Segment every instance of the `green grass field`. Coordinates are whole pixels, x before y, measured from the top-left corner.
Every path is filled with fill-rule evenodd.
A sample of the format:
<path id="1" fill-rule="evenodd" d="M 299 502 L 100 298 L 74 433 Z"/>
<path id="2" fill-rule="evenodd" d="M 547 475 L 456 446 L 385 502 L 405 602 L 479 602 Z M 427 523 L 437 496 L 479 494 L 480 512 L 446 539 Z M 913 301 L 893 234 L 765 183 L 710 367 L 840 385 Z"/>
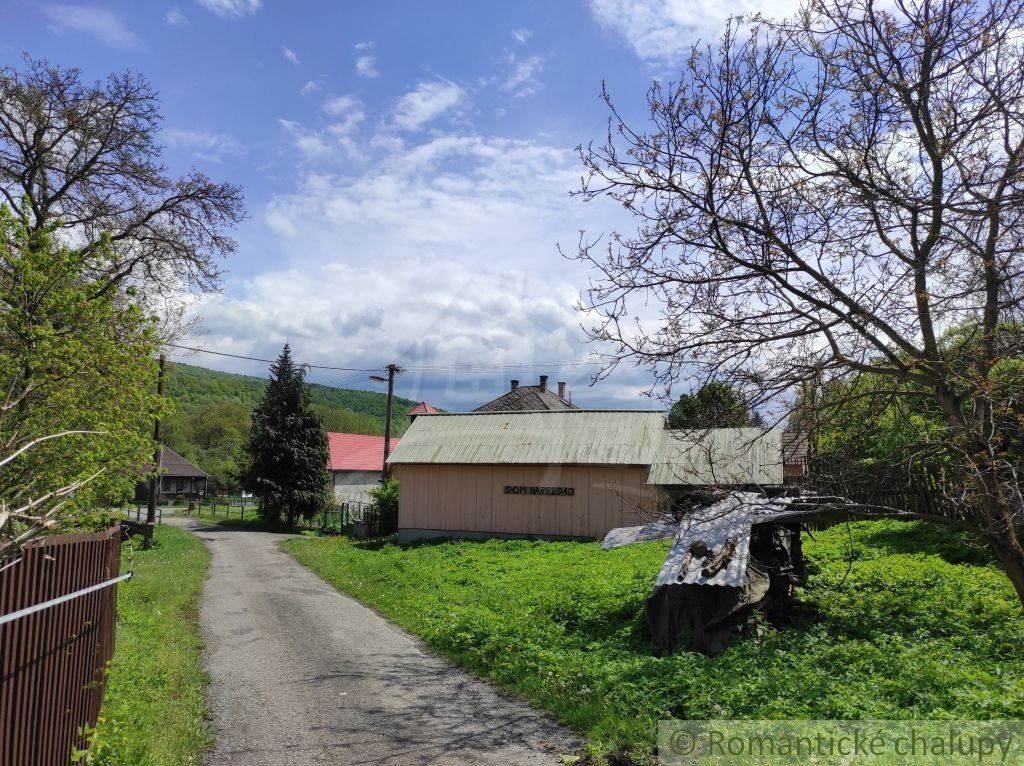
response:
<path id="1" fill-rule="evenodd" d="M 621 748 L 643 761 L 649 753 L 659 718 L 1024 718 L 1024 619 L 1011 585 L 976 540 L 952 529 L 921 522 L 877 521 L 836 527 L 804 540 L 810 574 L 791 628 L 778 631 L 752 619 L 732 647 L 716 659 L 689 653 L 661 657 L 648 645 L 642 607 L 668 543 L 650 543 L 602 553 L 596 543 L 511 541 L 429 543 L 404 547 L 339 538 L 308 538 L 286 541 L 286 549 L 329 582 L 373 607 L 464 666 L 519 693 L 589 735 L 595 753 Z M 846 580 L 852 534 L 854 564 Z"/>
<path id="2" fill-rule="evenodd" d="M 157 547 L 148 551 L 134 550 L 134 579 L 119 585 L 116 644 L 95 744 L 86 762 L 106 766 L 177 766 L 199 762 L 201 753 L 210 740 L 205 721 L 204 678 L 200 665 L 201 642 L 198 634 L 197 607 L 210 556 L 199 539 L 186 531 L 163 524 L 156 529 Z M 124 547 L 126 568 L 128 547 Z"/>

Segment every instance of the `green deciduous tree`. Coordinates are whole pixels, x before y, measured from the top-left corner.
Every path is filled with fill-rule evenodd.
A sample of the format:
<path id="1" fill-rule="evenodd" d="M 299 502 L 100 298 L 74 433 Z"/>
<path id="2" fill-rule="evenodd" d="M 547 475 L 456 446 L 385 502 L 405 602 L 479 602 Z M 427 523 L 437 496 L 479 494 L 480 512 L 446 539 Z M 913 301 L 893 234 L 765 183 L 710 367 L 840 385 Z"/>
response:
<path id="1" fill-rule="evenodd" d="M 302 369 L 293 362 L 288 344 L 271 367 L 271 378 L 262 399 L 253 413 L 244 466 L 241 476 L 242 485 L 260 499 L 263 516 L 269 522 L 279 521 L 283 515 L 291 526 L 300 516 L 309 518 L 322 509 L 327 501 L 328 475 L 327 471 L 328 447 L 322 421 L 312 412 Z"/>
<path id="2" fill-rule="evenodd" d="M 164 408 L 155 393 L 156 324 L 135 301 L 132 292 L 95 294 L 100 282 L 84 273 L 82 253 L 56 243 L 52 227 L 40 229 L 4 205 L 0 206 L 0 382 L 0 524 L 6 544 L 50 528 L 63 528 L 104 521 L 94 510 L 98 499 L 123 497 L 132 491 L 138 466 L 151 457 L 153 447 L 148 434 L 153 415 Z"/>
<path id="3" fill-rule="evenodd" d="M 238 488 L 240 466 L 243 461 L 244 449 L 251 426 L 251 407 L 229 400 L 204 402 L 190 413 L 178 411 L 168 421 L 163 433 L 164 443 L 208 472 L 214 491 L 234 491 Z M 171 390 L 170 395 L 173 400 L 176 392 Z"/>
<path id="4" fill-rule="evenodd" d="M 671 408 L 667 420 L 669 429 L 681 429 L 739 428 L 751 426 L 754 422 L 746 404 L 733 387 L 727 383 L 712 381 L 700 387 L 695 394 L 683 394 Z"/>

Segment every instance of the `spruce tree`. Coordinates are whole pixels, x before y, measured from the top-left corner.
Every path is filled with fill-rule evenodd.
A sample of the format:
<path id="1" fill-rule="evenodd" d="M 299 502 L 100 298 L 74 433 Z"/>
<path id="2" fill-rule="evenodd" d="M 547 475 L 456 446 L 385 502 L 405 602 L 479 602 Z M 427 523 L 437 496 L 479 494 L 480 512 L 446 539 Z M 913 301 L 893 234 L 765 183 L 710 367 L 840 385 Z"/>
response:
<path id="1" fill-rule="evenodd" d="M 250 433 L 246 447 L 246 462 L 241 474 L 242 486 L 259 498 L 264 521 L 276 522 L 284 515 L 289 525 L 293 525 L 300 516 L 310 518 L 326 504 L 329 477 L 327 471 L 328 450 L 326 435 L 320 418 L 312 412 L 302 369 L 293 362 L 288 344 L 270 369 L 271 379 L 258 406 L 253 413 Z"/>

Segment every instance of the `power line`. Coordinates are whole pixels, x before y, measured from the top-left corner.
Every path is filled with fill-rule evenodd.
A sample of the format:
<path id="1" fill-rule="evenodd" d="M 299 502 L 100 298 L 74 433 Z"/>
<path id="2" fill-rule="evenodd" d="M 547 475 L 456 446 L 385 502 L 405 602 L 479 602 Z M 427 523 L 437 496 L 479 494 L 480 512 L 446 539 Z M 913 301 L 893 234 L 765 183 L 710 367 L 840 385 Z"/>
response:
<path id="1" fill-rule="evenodd" d="M 409 372 L 432 373 L 459 372 L 482 372 L 531 371 L 554 368 L 599 366 L 605 363 L 600 361 L 572 360 L 557 361 L 510 363 L 464 363 L 409 365 L 402 368 Z M 276 360 L 253 357 L 207 349 L 167 343 L 168 347 L 200 353 L 251 361 L 272 363 Z M 355 368 L 310 364 L 302 365 L 312 369 L 361 373 L 376 372 L 386 367 L 370 368 Z"/>
<path id="2" fill-rule="evenodd" d="M 252 361 L 268 363 L 273 363 L 277 360 L 259 358 L 199 348 L 167 343 L 166 346 L 173 348 L 195 352 Z M 302 366 L 314 369 L 353 372 L 377 372 L 380 368 L 354 368 L 308 364 L 302 364 Z"/>

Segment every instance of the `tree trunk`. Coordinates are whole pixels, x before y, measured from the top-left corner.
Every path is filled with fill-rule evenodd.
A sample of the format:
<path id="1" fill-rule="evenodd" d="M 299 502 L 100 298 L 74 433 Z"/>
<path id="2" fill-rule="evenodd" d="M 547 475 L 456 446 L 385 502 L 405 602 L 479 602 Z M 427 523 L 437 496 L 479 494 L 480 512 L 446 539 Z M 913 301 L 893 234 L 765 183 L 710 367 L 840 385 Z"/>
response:
<path id="1" fill-rule="evenodd" d="M 1014 587 L 1022 606 L 1024 606 L 1024 548 L 1021 544 L 1021 520 L 1024 513 L 1017 488 L 1001 474 L 998 463 L 979 448 L 971 460 L 974 471 L 974 483 L 979 493 L 978 504 L 983 515 L 977 521 L 989 544 Z"/>
<path id="2" fill-rule="evenodd" d="M 1024 607 L 1024 557 L 1019 550 L 1014 550 L 1011 546 L 1007 546 L 1005 538 L 1001 536 L 990 535 L 988 539 L 989 544 L 995 553 L 1008 577 L 1013 585 L 1022 604 Z"/>

